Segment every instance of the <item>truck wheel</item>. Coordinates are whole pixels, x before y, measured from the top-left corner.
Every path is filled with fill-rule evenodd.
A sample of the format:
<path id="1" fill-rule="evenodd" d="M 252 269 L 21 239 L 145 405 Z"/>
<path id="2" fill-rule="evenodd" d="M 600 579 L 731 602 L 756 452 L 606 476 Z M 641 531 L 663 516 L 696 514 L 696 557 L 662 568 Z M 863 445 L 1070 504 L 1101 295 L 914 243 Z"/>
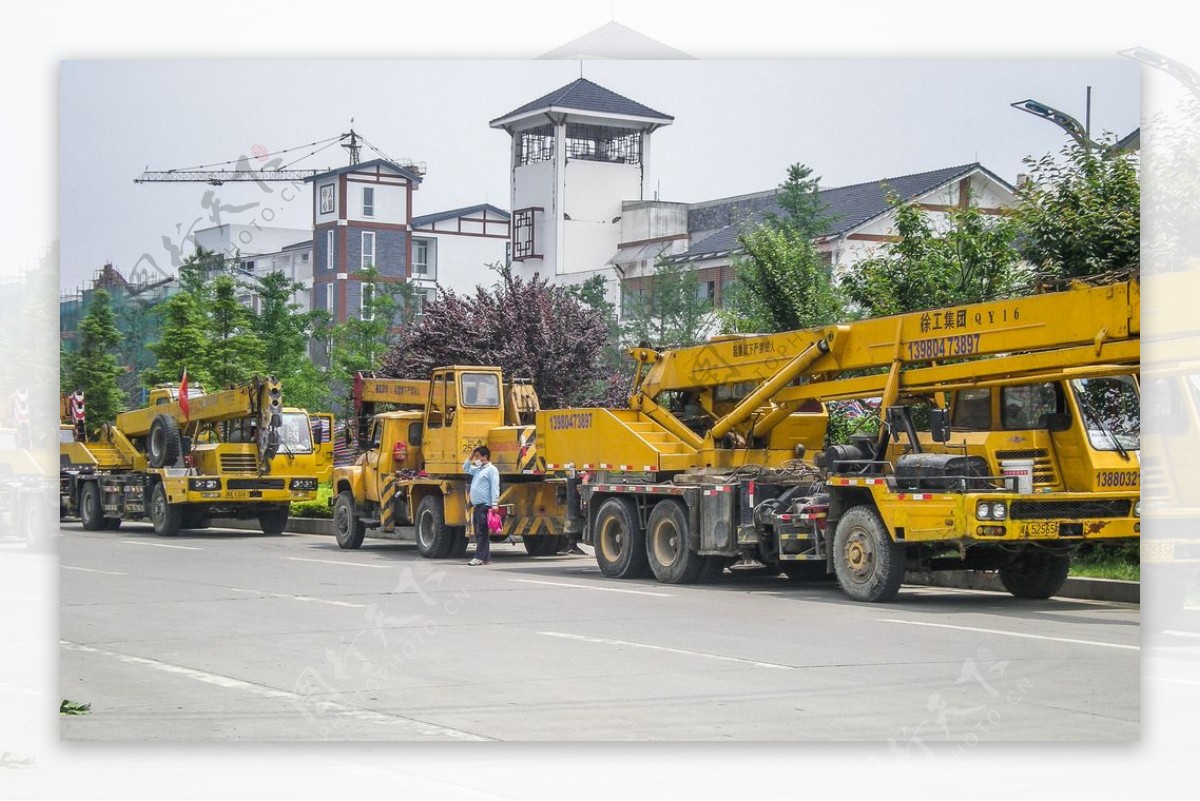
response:
<path id="1" fill-rule="evenodd" d="M 841 588 L 852 600 L 870 602 L 887 602 L 897 595 L 905 575 L 905 556 L 903 546 L 892 541 L 877 513 L 872 507 L 863 505 L 850 508 L 838 522 L 834 540 L 834 561 L 835 571 Z"/>
<path id="2" fill-rule="evenodd" d="M 675 500 L 663 500 L 654 506 L 649 517 L 645 536 L 647 557 L 650 567 L 658 581 L 671 584 L 689 584 L 698 581 L 706 558 L 689 548 L 688 526 L 686 506 Z"/>
<path id="3" fill-rule="evenodd" d="M 365 537 L 366 526 L 358 517 L 355 510 L 355 500 L 352 492 L 347 490 L 340 493 L 335 502 L 333 517 L 333 525 L 336 541 L 341 549 L 356 549 L 360 548 Z"/>
<path id="4" fill-rule="evenodd" d="M 151 497 L 149 515 L 156 534 L 160 536 L 173 536 L 178 533 L 182 525 L 182 508 L 177 504 L 173 504 L 168 502 L 164 485 L 160 482 L 155 484 Z"/>
<path id="5" fill-rule="evenodd" d="M 525 549 L 530 556 L 552 556 L 556 554 L 559 546 L 559 537 L 551 535 L 538 535 L 540 536 L 522 537 Z"/>
<path id="6" fill-rule="evenodd" d="M 36 553 L 44 553 L 52 550 L 54 541 L 49 526 L 48 517 L 37 500 L 31 500 L 26 502 L 22 512 L 22 528 L 27 550 Z"/>
<path id="7" fill-rule="evenodd" d="M 1015 597 L 1029 599 L 1047 599 L 1054 595 L 1061 589 L 1067 578 L 1070 564 L 1070 557 L 1042 550 L 1026 550 L 1012 563 L 999 569 L 999 577 L 1005 588 Z"/>
<path id="8" fill-rule="evenodd" d="M 258 518 L 263 534 L 274 535 L 282 534 L 285 529 L 290 515 L 289 505 L 278 505 L 259 510 Z"/>
<path id="9" fill-rule="evenodd" d="M 177 421 L 172 417 L 166 414 L 157 414 L 152 422 L 147 440 L 147 456 L 149 467 L 158 468 L 173 466 L 178 460 L 181 450 L 181 435 Z"/>
<path id="10" fill-rule="evenodd" d="M 203 508 L 190 508 L 184 510 L 182 517 L 182 528 L 192 530 L 205 529 L 211 527 L 211 518 Z"/>
<path id="11" fill-rule="evenodd" d="M 595 520 L 594 550 L 598 565 L 605 576 L 616 578 L 643 578 L 649 573 L 644 534 L 640 527 L 636 508 L 630 498 L 612 497 L 604 501 L 598 509 Z"/>
<path id="12" fill-rule="evenodd" d="M 443 498 L 436 494 L 427 494 L 419 503 L 416 515 L 415 528 L 417 547 L 421 556 L 431 559 L 447 558 L 454 546 L 454 528 L 445 523 Z"/>
<path id="13" fill-rule="evenodd" d="M 80 489 L 79 498 L 79 511 L 82 527 L 88 531 L 98 531 L 104 529 L 104 520 L 101 496 L 97 482 L 93 481 L 86 481 Z"/>

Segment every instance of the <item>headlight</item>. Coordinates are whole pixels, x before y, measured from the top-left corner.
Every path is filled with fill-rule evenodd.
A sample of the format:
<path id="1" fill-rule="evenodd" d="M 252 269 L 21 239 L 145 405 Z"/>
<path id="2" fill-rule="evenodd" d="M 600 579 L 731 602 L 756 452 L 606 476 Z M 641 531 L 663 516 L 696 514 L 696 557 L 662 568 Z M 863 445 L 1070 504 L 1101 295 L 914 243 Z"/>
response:
<path id="1" fill-rule="evenodd" d="M 985 501 L 977 503 L 976 514 L 978 520 L 988 520 L 991 516 L 991 504 Z"/>
<path id="2" fill-rule="evenodd" d="M 993 520 L 1002 521 L 1006 519 L 1006 505 L 1002 502 L 997 502 L 993 504 L 991 516 Z"/>
<path id="3" fill-rule="evenodd" d="M 1133 512 L 1135 517 L 1140 517 L 1140 499 L 1134 503 Z"/>
<path id="4" fill-rule="evenodd" d="M 293 490 L 306 490 L 311 491 L 317 489 L 317 479 L 313 478 L 296 478 L 291 480 L 290 487 Z"/>
<path id="5" fill-rule="evenodd" d="M 215 491 L 220 489 L 220 479 L 214 478 L 203 478 L 199 479 L 189 479 L 189 489 L 193 491 Z"/>

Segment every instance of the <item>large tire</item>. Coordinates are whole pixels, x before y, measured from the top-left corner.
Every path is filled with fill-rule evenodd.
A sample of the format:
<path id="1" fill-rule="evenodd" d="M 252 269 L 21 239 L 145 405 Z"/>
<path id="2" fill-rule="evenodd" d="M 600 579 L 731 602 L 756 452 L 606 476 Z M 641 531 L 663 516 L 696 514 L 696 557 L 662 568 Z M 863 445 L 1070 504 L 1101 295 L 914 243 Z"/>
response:
<path id="1" fill-rule="evenodd" d="M 1070 565 L 1070 555 L 1062 555 L 1043 550 L 1026 550 L 1012 563 L 999 569 L 999 577 L 1005 588 L 1015 597 L 1027 599 L 1048 599 L 1060 590 L 1067 579 Z"/>
<path id="2" fill-rule="evenodd" d="M 38 499 L 27 499 L 21 511 L 21 527 L 27 550 L 36 553 L 45 553 L 53 550 L 54 540 L 49 523 L 48 515 Z"/>
<path id="3" fill-rule="evenodd" d="M 366 526 L 356 515 L 354 494 L 348 490 L 339 493 L 335 502 L 333 514 L 333 528 L 338 546 L 343 549 L 356 549 L 360 548 L 365 537 Z"/>
<path id="4" fill-rule="evenodd" d="M 185 508 L 182 518 L 182 529 L 195 530 L 206 529 L 210 527 L 212 518 L 204 508 Z"/>
<path id="5" fill-rule="evenodd" d="M 552 556 L 556 554 L 559 549 L 561 539 L 557 536 L 547 535 L 539 535 L 541 536 L 525 537 L 522 538 L 525 549 L 530 556 Z"/>
<path id="6" fill-rule="evenodd" d="M 260 527 L 264 534 L 273 535 L 282 534 L 286 528 L 290 513 L 289 505 L 284 504 L 260 509 L 258 516 Z"/>
<path id="7" fill-rule="evenodd" d="M 100 490 L 97 481 L 86 481 L 81 486 L 79 496 L 79 511 L 82 527 L 88 531 L 96 531 L 103 530 L 105 526 Z"/>
<path id="8" fill-rule="evenodd" d="M 176 420 L 166 414 L 159 414 L 153 419 L 147 439 L 147 458 L 149 466 L 153 468 L 158 468 L 174 466 L 178 460 L 182 449 L 180 429 Z"/>
<path id="9" fill-rule="evenodd" d="M 892 541 L 877 513 L 872 507 L 863 505 L 848 509 L 838 523 L 834 540 L 834 566 L 839 583 L 845 594 L 853 600 L 868 602 L 884 602 L 892 600 L 900 589 L 905 573 L 905 556 L 903 546 Z"/>
<path id="10" fill-rule="evenodd" d="M 437 494 L 427 494 L 419 503 L 414 524 L 418 551 L 424 558 L 437 559 L 448 557 L 455 546 L 455 527 L 446 525 L 444 513 L 444 502 L 442 496 Z"/>
<path id="11" fill-rule="evenodd" d="M 698 580 L 704 567 L 705 558 L 689 547 L 687 510 L 683 503 L 673 499 L 661 500 L 654 506 L 648 519 L 645 537 L 647 556 L 650 567 L 659 582 L 671 584 L 691 584 Z"/>
<path id="12" fill-rule="evenodd" d="M 651 571 L 647 560 L 644 532 L 641 530 L 635 505 L 631 499 L 620 497 L 611 497 L 604 501 L 597 511 L 595 521 L 594 550 L 597 563 L 603 575 L 614 578 L 643 578 Z"/>
<path id="13" fill-rule="evenodd" d="M 168 502 L 164 485 L 160 482 L 155 484 L 151 494 L 149 516 L 156 534 L 160 536 L 175 536 L 182 527 L 183 510 L 179 504 L 173 504 Z"/>

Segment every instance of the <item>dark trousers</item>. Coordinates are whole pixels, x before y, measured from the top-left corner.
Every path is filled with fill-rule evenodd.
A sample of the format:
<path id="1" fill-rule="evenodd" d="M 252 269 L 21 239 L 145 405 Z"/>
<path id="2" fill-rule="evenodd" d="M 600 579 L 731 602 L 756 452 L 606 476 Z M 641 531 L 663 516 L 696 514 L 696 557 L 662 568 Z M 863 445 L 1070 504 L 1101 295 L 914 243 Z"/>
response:
<path id="1" fill-rule="evenodd" d="M 473 529 L 477 541 L 473 557 L 485 562 L 490 561 L 490 543 L 487 519 L 490 506 L 486 504 L 478 504 L 473 507 L 472 512 Z"/>

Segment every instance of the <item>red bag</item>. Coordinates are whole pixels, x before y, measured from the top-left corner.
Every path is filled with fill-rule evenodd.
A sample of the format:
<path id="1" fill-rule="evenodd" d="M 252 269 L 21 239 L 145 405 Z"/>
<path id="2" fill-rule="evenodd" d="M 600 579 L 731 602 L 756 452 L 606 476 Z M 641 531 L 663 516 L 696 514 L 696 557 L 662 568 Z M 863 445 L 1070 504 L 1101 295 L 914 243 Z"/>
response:
<path id="1" fill-rule="evenodd" d="M 502 519 L 497 509 L 493 508 L 488 510 L 487 521 L 488 530 L 490 534 L 496 534 L 501 532 L 503 527 Z"/>

